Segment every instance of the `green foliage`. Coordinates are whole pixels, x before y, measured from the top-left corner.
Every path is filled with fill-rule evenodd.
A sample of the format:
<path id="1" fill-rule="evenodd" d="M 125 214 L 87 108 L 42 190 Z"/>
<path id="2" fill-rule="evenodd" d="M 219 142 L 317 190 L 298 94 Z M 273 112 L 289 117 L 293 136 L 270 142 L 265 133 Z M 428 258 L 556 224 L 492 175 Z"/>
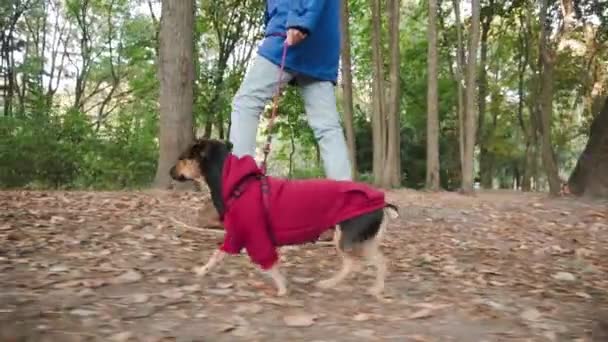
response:
<path id="1" fill-rule="evenodd" d="M 108 129 L 104 135 L 96 134 L 88 118 L 78 111 L 69 110 L 62 113 L 52 113 L 48 116 L 44 115 L 35 115 L 18 118 L 3 117 L 0 121 L 0 187 L 5 188 L 27 187 L 42 188 L 81 188 L 114 189 L 129 187 L 142 187 L 148 185 L 154 175 L 157 156 L 155 121 L 149 119 L 135 124 L 132 116 L 119 115 L 116 125 Z"/>
<path id="2" fill-rule="evenodd" d="M 14 71 L 16 86 L 11 97 L 1 92 L 0 103 L 2 110 L 0 118 L 0 187 L 92 188 L 115 189 L 147 186 L 154 176 L 158 151 L 158 96 L 157 61 L 159 13 L 151 14 L 147 3 L 135 0 L 89 1 L 31 0 L 25 8 L 20 1 L 0 5 L 0 30 L 8 33 L 12 17 L 18 13 L 9 47 L 15 48 Z M 524 87 L 522 119 L 527 128 L 531 123 L 538 96 L 537 62 L 538 58 L 538 15 L 534 2 L 508 1 L 503 8 L 491 8 L 487 2 L 482 2 L 482 15 L 493 15 L 488 42 L 488 95 L 478 143 L 492 157 L 495 181 L 509 187 L 524 167 L 527 136 L 520 124 L 518 91 L 521 24 L 530 15 L 526 51 L 529 64 L 523 74 Z M 195 121 L 198 128 L 212 127 L 211 135 L 217 135 L 221 126 L 225 139 L 232 101 L 261 36 L 264 0 L 246 0 L 199 4 L 196 10 L 195 33 Z M 424 187 L 426 162 L 427 65 L 427 3 L 423 1 L 405 1 L 401 15 L 400 122 L 403 182 L 408 188 Z M 554 149 L 563 173 L 571 169 L 586 137 L 591 114 L 582 110 L 583 102 L 591 96 L 594 77 L 591 72 L 590 53 L 566 47 L 558 51 L 555 67 L 553 130 Z M 354 125 L 359 180 L 371 182 L 372 161 L 371 98 L 371 16 L 368 0 L 349 0 L 354 88 Z M 442 187 L 449 190 L 458 189 L 460 178 L 456 82 L 454 77 L 456 33 L 449 1 L 441 4 L 439 36 L 439 64 L 440 170 Z M 292 178 L 323 177 L 316 141 L 306 119 L 303 104 L 296 87 L 287 87 L 280 101 L 279 116 L 275 126 L 271 165 Z M 607 6 L 575 3 L 576 19 L 582 21 L 594 15 L 601 20 L 594 43 L 598 48 L 593 56 L 601 69 L 608 59 L 605 47 Z M 565 39 L 584 45 L 590 42 L 578 25 Z M 84 84 L 81 103 L 75 103 L 75 91 L 79 80 Z M 465 41 L 470 19 L 463 13 Z M 383 54 L 388 61 L 388 45 L 384 39 Z M 160 4 L 160 0 L 151 0 L 152 7 Z M 389 31 L 383 19 L 383 34 Z M 560 14 L 553 5 L 551 14 Z M 0 86 L 7 83 L 2 75 Z"/>

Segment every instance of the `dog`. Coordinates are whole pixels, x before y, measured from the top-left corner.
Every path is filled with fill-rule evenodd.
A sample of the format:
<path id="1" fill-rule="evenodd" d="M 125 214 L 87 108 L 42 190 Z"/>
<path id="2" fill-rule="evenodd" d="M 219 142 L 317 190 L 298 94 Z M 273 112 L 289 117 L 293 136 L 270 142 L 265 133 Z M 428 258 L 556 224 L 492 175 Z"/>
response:
<path id="1" fill-rule="evenodd" d="M 244 247 L 251 260 L 268 273 L 274 282 L 279 297 L 287 294 L 287 282 L 279 268 L 277 246 L 298 245 L 316 241 L 323 232 L 333 229 L 335 247 L 342 260 L 342 267 L 335 275 L 316 284 L 319 288 L 327 289 L 334 287 L 344 280 L 353 270 L 359 270 L 361 258 L 374 265 L 376 270 L 375 281 L 368 292 L 377 297 L 385 290 L 386 260 L 380 249 L 380 244 L 387 227 L 387 218 L 396 218 L 400 216 L 396 206 L 385 201 L 383 192 L 366 184 L 348 181 L 322 180 L 289 180 L 265 176 L 251 156 L 238 157 L 232 154 L 232 144 L 226 141 L 211 139 L 198 139 L 183 152 L 169 172 L 172 179 L 180 182 L 193 181 L 202 186 L 206 185 L 210 191 L 212 202 L 224 226 L 225 233 L 223 245 L 216 250 L 205 265 L 194 269 L 197 276 L 204 276 L 228 254 L 239 254 Z"/>

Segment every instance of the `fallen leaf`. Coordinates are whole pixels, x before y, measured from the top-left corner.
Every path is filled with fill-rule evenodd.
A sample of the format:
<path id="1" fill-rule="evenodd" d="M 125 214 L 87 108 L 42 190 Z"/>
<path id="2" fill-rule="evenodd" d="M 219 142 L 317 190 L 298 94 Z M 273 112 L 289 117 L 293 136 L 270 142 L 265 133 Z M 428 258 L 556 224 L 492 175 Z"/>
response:
<path id="1" fill-rule="evenodd" d="M 112 251 L 108 249 L 105 249 L 98 253 L 99 256 L 107 256 L 111 254 L 112 252 Z"/>
<path id="2" fill-rule="evenodd" d="M 415 312 L 407 317 L 410 319 L 423 319 L 431 317 L 433 314 L 434 310 L 427 308 L 426 308 Z"/>
<path id="3" fill-rule="evenodd" d="M 232 283 L 218 283 L 217 286 L 217 288 L 221 289 L 225 289 L 232 288 L 234 284 Z"/>
<path id="4" fill-rule="evenodd" d="M 148 233 L 146 234 L 143 235 L 143 236 L 145 240 L 155 240 L 156 238 L 156 236 L 152 234 Z"/>
<path id="5" fill-rule="evenodd" d="M 317 316 L 317 315 L 306 313 L 296 313 L 298 314 L 287 315 L 283 317 L 283 320 L 286 325 L 290 327 L 308 327 L 313 325 Z"/>
<path id="6" fill-rule="evenodd" d="M 576 292 L 575 295 L 577 295 L 579 297 L 587 299 L 592 299 L 592 296 L 587 293 L 583 292 Z"/>
<path id="7" fill-rule="evenodd" d="M 161 296 L 166 298 L 173 299 L 179 299 L 183 297 L 184 295 L 184 293 L 180 291 L 181 290 L 177 288 L 173 288 L 171 289 L 165 290 L 160 293 Z"/>
<path id="8" fill-rule="evenodd" d="M 134 337 L 134 335 L 132 332 L 128 331 L 124 331 L 124 332 L 117 333 L 111 336 L 110 335 L 110 340 L 114 342 L 125 342 Z"/>
<path id="9" fill-rule="evenodd" d="M 229 288 L 225 289 L 218 289 L 210 288 L 212 289 L 207 289 L 206 292 L 211 293 L 209 294 L 224 296 L 230 294 L 233 290 Z"/>
<path id="10" fill-rule="evenodd" d="M 65 218 L 61 216 L 53 216 L 50 218 L 50 222 L 53 224 L 58 224 L 58 223 L 66 221 L 66 218 Z"/>
<path id="11" fill-rule="evenodd" d="M 307 284 L 312 283 L 315 279 L 316 278 L 308 277 L 298 277 L 296 276 L 292 278 L 292 280 L 293 282 L 299 284 Z"/>
<path id="12" fill-rule="evenodd" d="M 552 277 L 557 280 L 562 281 L 566 281 L 571 282 L 576 280 L 576 277 L 572 274 L 568 272 L 558 272 L 554 274 L 553 273 Z"/>
<path id="13" fill-rule="evenodd" d="M 411 335 L 403 336 L 407 338 L 406 341 L 413 340 L 411 341 L 418 342 L 428 342 L 435 341 L 434 339 L 428 336 L 416 334 L 417 335 Z"/>
<path id="14" fill-rule="evenodd" d="M 67 266 L 59 264 L 59 265 L 52 266 L 49 270 L 50 272 L 55 273 L 60 273 L 68 271 L 69 269 Z"/>
<path id="15" fill-rule="evenodd" d="M 148 301 L 150 297 L 149 295 L 141 293 L 137 294 L 133 294 L 130 298 L 130 302 L 138 304 L 140 303 L 144 303 Z"/>
<path id="16" fill-rule="evenodd" d="M 69 312 L 72 314 L 78 316 L 87 317 L 95 315 L 97 315 L 97 312 L 92 310 L 80 309 L 74 309 Z"/>
<path id="17" fill-rule="evenodd" d="M 77 293 L 77 296 L 82 297 L 86 297 L 93 296 L 95 295 L 95 291 L 94 291 L 89 288 L 84 288 L 86 289 L 83 289 Z"/>
<path id="18" fill-rule="evenodd" d="M 237 326 L 233 324 L 229 323 L 224 323 L 226 324 L 221 324 L 217 326 L 217 331 L 221 333 L 226 333 L 231 331 L 237 328 Z"/>
<path id="19" fill-rule="evenodd" d="M 355 330 L 353 333 L 355 336 L 363 338 L 370 338 L 375 334 L 374 330 L 368 329 L 361 329 L 359 330 Z"/>
<path id="20" fill-rule="evenodd" d="M 111 283 L 116 284 L 125 284 L 137 282 L 143 278 L 143 275 L 139 272 L 135 270 L 131 269 L 120 275 L 112 279 L 111 278 Z"/>
<path id="21" fill-rule="evenodd" d="M 530 321 L 534 321 L 538 320 L 541 316 L 541 314 L 537 309 L 533 308 L 529 308 L 525 310 L 520 314 L 520 317 L 526 320 Z"/>
<path id="22" fill-rule="evenodd" d="M 255 314 L 259 313 L 264 309 L 261 305 L 253 303 L 249 304 L 242 304 L 238 305 L 234 311 L 234 312 L 238 313 L 251 314 Z"/>
<path id="23" fill-rule="evenodd" d="M 368 314 L 364 313 L 360 313 L 356 315 L 353 318 L 354 321 L 366 321 L 370 319 L 372 317 Z"/>
<path id="24" fill-rule="evenodd" d="M 256 332 L 255 331 L 251 329 L 251 327 L 237 326 L 234 330 L 233 329 L 231 333 L 233 336 L 242 337 L 250 337 L 254 335 L 255 335 Z"/>
<path id="25" fill-rule="evenodd" d="M 186 292 L 197 292 L 201 290 L 201 286 L 198 284 L 194 284 L 192 285 L 186 285 L 181 287 L 182 290 Z"/>
<path id="26" fill-rule="evenodd" d="M 81 285 L 88 288 L 97 288 L 107 285 L 107 281 L 104 279 L 84 279 L 81 281 Z"/>
<path id="27" fill-rule="evenodd" d="M 450 307 L 452 306 L 452 304 L 432 303 L 428 302 L 425 302 L 421 303 L 417 303 L 412 305 L 416 307 L 423 308 L 433 310 L 438 310 Z"/>
<path id="28" fill-rule="evenodd" d="M 270 297 L 268 298 L 264 298 L 263 297 L 262 302 L 279 306 L 288 307 L 304 307 L 304 305 L 302 302 L 295 300 L 281 299 Z"/>
<path id="29" fill-rule="evenodd" d="M 123 232 L 127 232 L 131 231 L 134 227 L 133 225 L 126 225 L 120 230 Z"/>

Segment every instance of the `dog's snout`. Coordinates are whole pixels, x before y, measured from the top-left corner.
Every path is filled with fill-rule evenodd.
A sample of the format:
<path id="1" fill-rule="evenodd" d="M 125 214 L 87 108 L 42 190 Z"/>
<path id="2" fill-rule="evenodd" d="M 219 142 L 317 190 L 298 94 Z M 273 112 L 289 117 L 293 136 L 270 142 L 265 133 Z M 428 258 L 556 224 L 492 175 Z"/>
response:
<path id="1" fill-rule="evenodd" d="M 178 173 L 176 166 L 172 166 L 169 172 L 171 178 L 176 181 L 183 182 L 187 180 L 186 178 L 182 173 Z"/>

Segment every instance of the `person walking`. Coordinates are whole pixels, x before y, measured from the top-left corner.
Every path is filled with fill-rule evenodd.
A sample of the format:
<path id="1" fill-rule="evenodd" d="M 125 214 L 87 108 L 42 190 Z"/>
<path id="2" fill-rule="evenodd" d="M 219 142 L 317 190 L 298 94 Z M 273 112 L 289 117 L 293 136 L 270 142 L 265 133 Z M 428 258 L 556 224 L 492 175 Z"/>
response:
<path id="1" fill-rule="evenodd" d="M 256 139 L 260 117 L 265 106 L 273 96 L 277 86 L 284 43 L 288 46 L 281 85 L 289 83 L 298 86 L 300 93 L 303 98 L 308 122 L 318 143 L 326 178 L 338 180 L 352 180 L 351 166 L 344 134 L 337 109 L 334 89 L 337 81 L 340 53 L 340 2 L 333 0 L 310 0 L 304 1 L 282 0 L 267 0 L 265 12 L 265 37 L 258 49 L 257 54 L 233 100 L 229 138 L 233 146 L 233 151 L 236 156 L 250 155 L 255 157 Z"/>
<path id="2" fill-rule="evenodd" d="M 288 83 L 297 85 L 303 98 L 308 122 L 318 143 L 326 178 L 338 180 L 352 180 L 351 166 L 344 134 L 336 104 L 335 89 L 337 81 L 340 53 L 340 2 L 333 0 L 310 0 L 304 1 L 282 0 L 267 0 L 264 16 L 265 28 L 265 36 L 258 49 L 257 54 L 233 100 L 229 138 L 233 146 L 233 153 L 239 157 L 246 155 L 255 156 L 256 140 L 260 117 L 266 104 L 270 101 L 276 90 L 282 57 L 284 44 L 288 45 L 285 63 L 285 68 L 280 81 L 282 86 Z M 221 226 L 216 212 L 212 210 L 202 208 L 198 220 L 208 222 L 213 226 Z M 332 240 L 331 232 L 321 236 L 320 240 Z M 204 219 L 210 211 L 214 212 L 211 219 Z"/>

